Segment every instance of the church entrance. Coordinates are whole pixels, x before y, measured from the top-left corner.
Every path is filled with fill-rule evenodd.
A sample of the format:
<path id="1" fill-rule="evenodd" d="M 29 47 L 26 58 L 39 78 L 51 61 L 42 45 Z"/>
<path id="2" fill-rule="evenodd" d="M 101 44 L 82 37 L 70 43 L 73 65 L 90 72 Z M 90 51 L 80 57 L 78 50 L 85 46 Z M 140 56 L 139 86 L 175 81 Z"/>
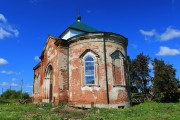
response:
<path id="1" fill-rule="evenodd" d="M 44 87 L 43 91 L 44 93 L 44 97 L 43 102 L 47 102 L 48 103 L 53 102 L 53 73 L 52 66 L 50 65 L 48 65 L 46 69 L 44 81 L 43 87 Z"/>

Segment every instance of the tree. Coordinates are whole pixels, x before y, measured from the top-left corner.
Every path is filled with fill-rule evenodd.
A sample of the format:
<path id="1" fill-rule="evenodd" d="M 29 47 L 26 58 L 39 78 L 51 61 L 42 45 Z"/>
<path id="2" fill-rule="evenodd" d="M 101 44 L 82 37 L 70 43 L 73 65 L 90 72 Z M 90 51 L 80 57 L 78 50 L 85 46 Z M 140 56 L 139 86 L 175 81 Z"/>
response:
<path id="1" fill-rule="evenodd" d="M 29 94 L 26 92 L 22 94 L 22 98 L 25 99 L 26 99 L 30 98 Z"/>
<path id="2" fill-rule="evenodd" d="M 144 53 L 139 53 L 141 54 L 137 55 L 135 59 L 131 61 L 130 68 L 130 76 L 131 80 L 130 82 L 131 86 L 135 86 L 140 92 L 141 93 L 145 95 L 145 97 L 146 97 L 149 91 L 148 92 L 148 87 L 147 85 L 150 80 L 150 74 L 149 76 L 150 68 L 149 70 L 148 66 L 150 59 L 151 58 L 147 55 L 142 54 Z"/>
<path id="3" fill-rule="evenodd" d="M 19 95 L 20 92 L 19 91 L 17 92 L 14 90 L 7 90 L 0 96 L 4 99 L 16 99 L 20 97 L 20 93 Z"/>
<path id="4" fill-rule="evenodd" d="M 155 99 L 159 101 L 160 102 L 174 102 L 178 101 L 179 97 L 180 97 L 178 91 L 178 81 L 175 77 L 176 75 L 176 71 L 173 67 L 173 65 L 169 64 L 164 64 L 166 63 L 162 60 L 159 60 L 155 58 L 153 61 L 154 71 L 153 88 L 154 93 L 155 97 Z"/>
<path id="5" fill-rule="evenodd" d="M 7 90 L 0 96 L 4 99 L 20 99 L 21 92 L 19 91 L 11 90 Z M 29 98 L 29 94 L 27 93 L 23 93 L 22 96 L 23 99 L 28 99 Z"/>

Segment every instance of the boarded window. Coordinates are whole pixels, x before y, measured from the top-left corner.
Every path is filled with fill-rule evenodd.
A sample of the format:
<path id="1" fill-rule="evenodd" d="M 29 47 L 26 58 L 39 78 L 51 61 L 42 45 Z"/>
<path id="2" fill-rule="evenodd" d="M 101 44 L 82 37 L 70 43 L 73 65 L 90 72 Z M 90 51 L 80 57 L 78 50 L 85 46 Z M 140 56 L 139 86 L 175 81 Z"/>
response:
<path id="1" fill-rule="evenodd" d="M 40 86 L 40 74 L 38 74 L 35 78 L 34 88 L 34 92 L 37 93 L 39 92 Z"/>
<path id="2" fill-rule="evenodd" d="M 124 71 L 123 60 L 123 56 L 121 52 L 117 50 L 115 52 L 111 54 L 112 60 L 112 67 L 113 75 L 114 85 L 124 85 Z"/>

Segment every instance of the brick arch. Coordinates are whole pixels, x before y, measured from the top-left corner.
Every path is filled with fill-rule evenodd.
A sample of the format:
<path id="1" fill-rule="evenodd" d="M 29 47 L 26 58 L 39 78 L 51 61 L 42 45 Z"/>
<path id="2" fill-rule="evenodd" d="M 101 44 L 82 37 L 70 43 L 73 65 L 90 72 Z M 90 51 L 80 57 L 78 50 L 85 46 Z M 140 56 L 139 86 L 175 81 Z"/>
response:
<path id="1" fill-rule="evenodd" d="M 82 59 L 88 52 L 92 53 L 94 56 L 99 57 L 99 55 L 95 52 L 90 49 L 87 49 L 78 57 Z"/>
<path id="2" fill-rule="evenodd" d="M 45 76 L 43 84 L 44 88 L 43 90 L 44 94 L 44 102 L 49 102 L 47 103 L 52 102 L 53 102 L 53 68 L 51 64 L 49 63 L 46 68 L 45 72 Z"/>
<path id="3" fill-rule="evenodd" d="M 45 77 L 51 77 L 51 76 L 53 73 L 53 68 L 51 63 L 49 63 L 46 67 L 45 73 Z"/>

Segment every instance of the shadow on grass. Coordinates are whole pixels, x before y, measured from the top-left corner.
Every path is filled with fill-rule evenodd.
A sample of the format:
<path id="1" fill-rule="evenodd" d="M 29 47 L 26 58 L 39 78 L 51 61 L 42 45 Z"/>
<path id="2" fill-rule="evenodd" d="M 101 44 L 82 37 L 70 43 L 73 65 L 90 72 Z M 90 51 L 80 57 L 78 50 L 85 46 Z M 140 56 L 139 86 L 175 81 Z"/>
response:
<path id="1" fill-rule="evenodd" d="M 143 102 L 131 102 L 131 105 L 134 106 L 138 105 Z"/>

